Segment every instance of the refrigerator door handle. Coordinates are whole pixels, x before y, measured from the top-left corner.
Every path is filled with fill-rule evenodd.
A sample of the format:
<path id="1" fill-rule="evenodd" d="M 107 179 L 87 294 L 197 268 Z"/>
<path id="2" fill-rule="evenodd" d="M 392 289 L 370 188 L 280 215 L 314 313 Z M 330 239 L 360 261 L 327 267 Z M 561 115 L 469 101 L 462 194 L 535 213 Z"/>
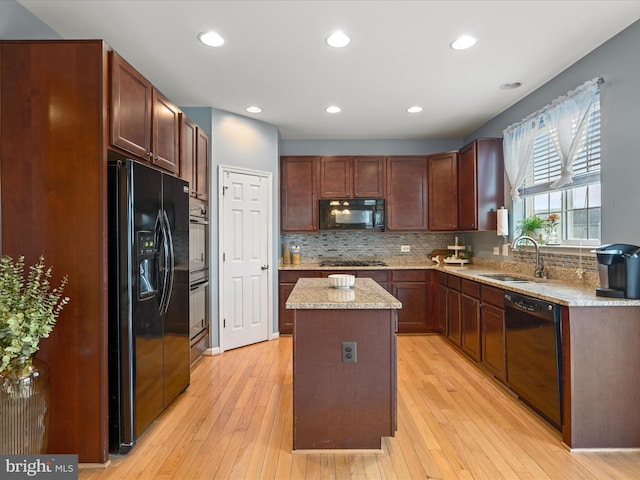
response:
<path id="1" fill-rule="evenodd" d="M 175 258 L 171 228 L 167 214 L 165 210 L 162 210 L 162 215 L 164 222 L 164 228 L 167 239 L 166 246 L 168 262 L 167 263 L 169 267 L 167 272 L 168 282 L 165 289 L 165 298 L 164 305 L 161 311 L 163 314 L 167 312 L 169 305 L 174 283 L 175 273 Z"/>
<path id="2" fill-rule="evenodd" d="M 158 214 L 156 223 L 156 227 L 159 233 L 161 248 L 159 263 L 159 269 L 162 273 L 162 284 L 160 300 L 158 308 L 161 314 L 164 312 L 164 306 L 167 301 L 167 294 L 170 274 L 169 269 L 170 260 L 169 256 L 168 241 L 169 241 L 164 223 L 163 211 L 158 211 Z"/>

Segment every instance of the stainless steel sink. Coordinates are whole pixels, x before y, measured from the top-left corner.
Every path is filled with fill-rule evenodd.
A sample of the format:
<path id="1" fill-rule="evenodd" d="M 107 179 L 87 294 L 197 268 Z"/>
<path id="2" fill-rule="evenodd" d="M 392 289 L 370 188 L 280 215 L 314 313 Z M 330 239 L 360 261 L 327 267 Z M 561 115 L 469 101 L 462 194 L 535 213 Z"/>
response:
<path id="1" fill-rule="evenodd" d="M 497 274 L 488 273 L 486 274 L 477 274 L 480 276 L 491 279 L 500 281 L 509 282 L 519 282 L 523 283 L 532 281 L 525 278 L 519 277 L 514 276 L 506 274 Z"/>

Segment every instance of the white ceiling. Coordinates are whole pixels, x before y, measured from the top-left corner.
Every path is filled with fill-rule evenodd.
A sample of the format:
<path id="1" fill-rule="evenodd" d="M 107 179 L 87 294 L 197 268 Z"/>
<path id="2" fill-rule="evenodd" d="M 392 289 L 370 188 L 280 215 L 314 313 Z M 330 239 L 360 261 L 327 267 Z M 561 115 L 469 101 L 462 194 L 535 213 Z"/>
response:
<path id="1" fill-rule="evenodd" d="M 18 0 L 25 7 L 65 38 L 102 38 L 179 106 L 207 106 L 257 118 L 278 126 L 283 139 L 461 138 L 553 77 L 640 18 L 640 1 L 517 0 L 483 1 L 303 1 L 140 1 Z M 221 48 L 211 48 L 198 43 L 197 34 L 213 28 L 227 40 Z M 326 36 L 340 28 L 353 38 L 349 46 L 342 49 L 329 48 L 324 42 Z M 468 51 L 453 51 L 448 44 L 465 32 L 478 37 L 477 45 Z M 498 89 L 500 84 L 519 81 L 523 87 L 509 91 Z M 264 111 L 254 116 L 245 112 L 246 105 L 259 104 Z M 323 111 L 330 104 L 339 104 L 343 110 L 335 116 Z M 423 106 L 423 112 L 411 115 L 404 110 L 413 104 Z"/>

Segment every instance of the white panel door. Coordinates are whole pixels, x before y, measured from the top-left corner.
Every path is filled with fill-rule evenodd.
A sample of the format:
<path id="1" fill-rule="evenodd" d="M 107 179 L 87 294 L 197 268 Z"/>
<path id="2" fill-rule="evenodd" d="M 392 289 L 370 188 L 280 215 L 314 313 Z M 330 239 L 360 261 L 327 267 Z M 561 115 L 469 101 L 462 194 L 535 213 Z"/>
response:
<path id="1" fill-rule="evenodd" d="M 225 171 L 222 176 L 223 186 L 222 231 L 223 267 L 222 303 L 223 319 L 222 346 L 226 350 L 268 340 L 269 328 L 268 256 L 268 227 L 269 223 L 268 212 L 269 191 L 267 178 L 259 175 Z"/>

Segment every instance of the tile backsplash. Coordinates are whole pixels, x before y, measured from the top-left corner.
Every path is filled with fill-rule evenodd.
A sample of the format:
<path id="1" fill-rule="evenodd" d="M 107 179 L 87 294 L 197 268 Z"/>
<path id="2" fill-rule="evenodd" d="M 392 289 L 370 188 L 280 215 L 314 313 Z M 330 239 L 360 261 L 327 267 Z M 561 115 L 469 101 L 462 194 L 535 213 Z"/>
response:
<path id="1" fill-rule="evenodd" d="M 432 250 L 445 249 L 448 245 L 452 245 L 457 236 L 462 244 L 467 244 L 464 233 L 429 233 L 425 232 L 405 233 L 349 230 L 351 231 L 326 231 L 313 234 L 299 234 L 289 233 L 281 235 L 281 257 L 285 246 L 297 245 L 301 247 L 301 263 L 318 263 L 327 259 L 376 259 L 391 262 L 429 262 Z M 541 253 L 549 278 L 564 279 L 569 283 L 589 286 L 598 284 L 597 262 L 593 254 L 584 255 L 561 253 L 556 254 L 543 248 Z M 515 273 L 528 274 L 535 265 L 535 256 L 533 251 L 526 249 L 519 249 L 511 254 L 508 261 L 498 261 L 491 258 L 473 258 L 472 263 Z M 406 253 L 401 252 L 402 245 L 410 245 L 410 252 Z M 578 270 L 583 273 L 577 274 Z"/>
<path id="2" fill-rule="evenodd" d="M 433 250 L 445 248 L 453 243 L 456 235 L 449 233 L 426 233 L 422 232 L 408 233 L 379 232 L 352 230 L 348 231 L 326 231 L 313 234 L 282 234 L 280 257 L 285 246 L 299 245 L 301 249 L 301 263 L 315 263 L 319 260 L 331 258 L 357 259 L 370 258 L 400 258 L 406 261 L 418 261 L 426 259 Z M 401 252 L 401 245 L 410 245 L 410 252 L 406 253 Z"/>

